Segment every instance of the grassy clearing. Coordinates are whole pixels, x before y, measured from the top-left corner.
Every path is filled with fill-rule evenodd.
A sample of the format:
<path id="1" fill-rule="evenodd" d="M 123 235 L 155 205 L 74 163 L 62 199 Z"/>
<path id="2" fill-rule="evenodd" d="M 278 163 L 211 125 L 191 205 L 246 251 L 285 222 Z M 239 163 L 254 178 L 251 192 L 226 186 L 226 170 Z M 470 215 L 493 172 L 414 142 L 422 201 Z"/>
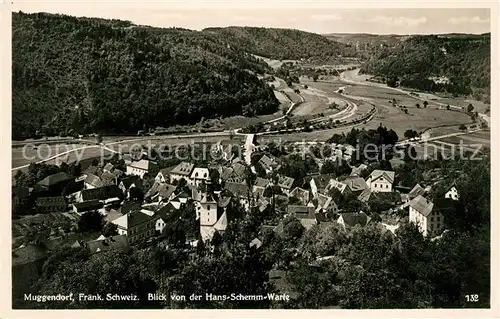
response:
<path id="1" fill-rule="evenodd" d="M 463 138 L 462 139 L 464 144 L 480 144 L 484 145 L 488 147 L 490 146 L 491 142 L 489 138 L 488 139 L 475 136 L 468 135 L 464 135 L 459 137 Z"/>
<path id="2" fill-rule="evenodd" d="M 12 156 L 11 167 L 17 167 L 22 166 L 41 159 L 45 159 L 60 153 L 85 146 L 86 145 L 80 144 L 65 144 L 47 145 L 43 144 L 35 148 L 31 146 L 20 147 L 12 148 L 11 152 Z"/>

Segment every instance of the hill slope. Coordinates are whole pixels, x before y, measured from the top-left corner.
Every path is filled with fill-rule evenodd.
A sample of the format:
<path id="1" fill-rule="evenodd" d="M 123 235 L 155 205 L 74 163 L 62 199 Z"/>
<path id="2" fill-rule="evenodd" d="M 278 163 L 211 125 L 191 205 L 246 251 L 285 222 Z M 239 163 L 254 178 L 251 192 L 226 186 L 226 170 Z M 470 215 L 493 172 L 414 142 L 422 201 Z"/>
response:
<path id="1" fill-rule="evenodd" d="M 490 90 L 490 34 L 483 35 L 464 35 L 416 36 L 400 43 L 395 48 L 382 50 L 362 67 L 361 72 L 401 81 L 401 85 L 417 89 L 432 91 L 442 91 L 457 94 L 472 94 L 477 98 L 484 100 L 489 100 Z M 435 83 L 428 77 L 446 77 L 450 83 Z"/>
<path id="2" fill-rule="evenodd" d="M 13 59 L 13 139 L 33 136 L 37 131 L 42 134 L 50 134 L 86 132 L 135 132 L 142 128 L 198 122 L 202 117 L 209 118 L 240 114 L 247 115 L 273 113 L 279 104 L 271 89 L 250 71 L 264 72 L 268 66 L 238 48 L 231 45 L 219 35 L 180 29 L 165 29 L 135 26 L 125 21 L 82 18 L 39 13 L 35 14 L 13 13 L 12 45 Z"/>
<path id="3" fill-rule="evenodd" d="M 224 28 L 207 28 L 202 31 L 221 35 L 229 39 L 239 47 L 251 53 L 268 58 L 280 60 L 291 59 L 291 60 L 306 59 L 316 60 L 324 62 L 337 59 L 338 55 L 347 56 L 355 56 L 355 50 L 343 44 L 328 39 L 322 35 L 291 29 L 248 27 L 228 27 Z"/>

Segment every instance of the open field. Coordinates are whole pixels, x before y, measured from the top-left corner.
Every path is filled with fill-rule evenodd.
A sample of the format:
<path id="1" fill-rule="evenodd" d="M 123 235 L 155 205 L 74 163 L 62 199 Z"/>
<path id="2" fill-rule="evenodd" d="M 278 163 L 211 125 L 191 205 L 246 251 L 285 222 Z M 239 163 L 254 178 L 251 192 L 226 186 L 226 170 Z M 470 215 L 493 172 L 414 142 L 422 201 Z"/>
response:
<path id="1" fill-rule="evenodd" d="M 281 102 L 285 102 L 289 103 L 289 99 L 281 92 L 277 91 L 274 91 L 274 93 L 277 99 Z"/>
<path id="2" fill-rule="evenodd" d="M 12 148 L 12 161 L 11 163 L 12 167 L 16 167 L 28 164 L 41 159 L 45 159 L 60 153 L 74 149 L 80 148 L 86 146 L 82 144 L 63 144 L 59 144 L 49 145 L 43 144 L 35 148 L 31 144 L 24 147 L 18 147 Z"/>
<path id="3" fill-rule="evenodd" d="M 420 105 L 426 99 L 429 103 L 429 107 L 434 107 L 442 105 L 446 105 L 462 107 L 472 103 L 478 113 L 485 112 L 490 106 L 480 101 L 469 99 L 465 99 L 461 96 L 456 98 L 442 95 L 443 94 L 435 94 L 424 92 L 417 92 L 418 96 L 416 99 L 420 100 Z M 406 90 L 399 88 L 389 88 L 387 85 L 379 83 L 375 83 L 365 80 L 370 78 L 370 75 L 359 74 L 359 69 L 343 72 L 340 78 L 344 81 L 349 82 L 349 84 L 361 84 L 364 86 L 368 86 L 392 91 L 407 95 L 412 90 L 408 89 Z M 408 107 L 411 105 L 405 105 Z M 407 97 L 414 98 L 409 96 Z"/>
<path id="4" fill-rule="evenodd" d="M 459 126 L 461 125 L 454 125 L 450 126 L 438 127 L 427 130 L 426 132 L 429 133 L 430 137 L 439 136 L 450 134 L 460 133 L 464 132 L 459 129 Z"/>
<path id="5" fill-rule="evenodd" d="M 75 151 L 47 161 L 45 163 L 58 165 L 63 162 L 71 163 L 79 160 L 83 160 L 96 157 L 103 158 L 111 158 L 115 153 L 98 145 L 87 146 L 77 145 L 68 145 L 66 149 L 64 143 L 59 146 L 59 152 L 57 152 L 57 145 L 51 146 L 49 151 L 49 147 L 42 147 L 39 149 L 40 153 L 34 150 L 28 152 L 29 148 L 26 148 L 26 152 L 30 157 L 24 157 L 22 152 L 23 148 L 12 148 L 13 155 L 12 166 L 13 168 L 26 165 L 32 162 L 37 162 L 66 151 L 75 150 Z M 107 144 L 106 147 L 116 152 L 127 152 L 131 146 L 136 145 L 161 144 L 171 146 L 205 142 L 212 143 L 222 140 L 231 139 L 230 133 L 222 133 L 217 136 L 213 135 L 185 136 L 180 136 L 174 137 L 164 136 L 119 138 L 125 142 L 105 141 L 105 143 L 114 143 L 112 144 Z M 242 140 L 241 136 L 236 135 L 232 137 L 236 142 Z M 14 176 L 17 170 L 12 170 L 12 176 Z M 25 172 L 27 167 L 18 169 Z M 42 149 L 47 149 L 43 153 Z"/>
<path id="6" fill-rule="evenodd" d="M 489 147 L 491 142 L 489 138 L 487 137 L 481 137 L 477 135 L 469 134 L 465 135 L 458 136 L 463 143 L 466 144 L 481 144 L 486 146 Z"/>
<path id="7" fill-rule="evenodd" d="M 271 67 L 274 69 L 277 69 L 281 67 L 283 63 L 291 62 L 294 63 L 298 63 L 301 61 L 295 60 L 277 60 L 264 57 L 253 54 L 254 57 L 262 59 L 265 62 Z"/>
<path id="8" fill-rule="evenodd" d="M 468 146 L 472 148 L 474 148 L 480 145 L 482 145 L 485 147 L 489 148 L 490 146 L 490 140 L 488 139 L 481 139 L 468 135 L 462 135 L 458 136 L 452 136 L 437 140 L 437 142 L 442 142 L 451 144 Z"/>
<path id="9" fill-rule="evenodd" d="M 297 93 L 293 92 L 293 90 L 289 88 L 283 90 L 284 94 L 286 94 L 293 103 L 298 103 L 303 101 L 303 99 Z"/>
<path id="10" fill-rule="evenodd" d="M 304 97 L 305 101 L 297 106 L 292 112 L 295 115 L 300 116 L 317 114 L 322 113 L 328 111 L 328 99 L 325 97 L 314 95 L 306 94 L 301 92 L 301 95 Z"/>

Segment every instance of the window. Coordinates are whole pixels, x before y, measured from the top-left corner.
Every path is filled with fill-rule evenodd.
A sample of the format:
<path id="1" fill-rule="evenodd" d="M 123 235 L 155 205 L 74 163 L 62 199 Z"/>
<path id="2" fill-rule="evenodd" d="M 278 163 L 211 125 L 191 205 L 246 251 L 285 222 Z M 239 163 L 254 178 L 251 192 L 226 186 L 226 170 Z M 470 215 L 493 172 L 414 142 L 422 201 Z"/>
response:
<path id="1" fill-rule="evenodd" d="M 390 188 L 389 187 L 389 185 L 386 185 L 386 189 Z"/>
<path id="2" fill-rule="evenodd" d="M 437 217 L 437 221 L 439 222 L 440 221 L 440 217 Z"/>
<path id="3" fill-rule="evenodd" d="M 207 210 L 210 210 L 210 205 L 207 205 Z"/>
<path id="4" fill-rule="evenodd" d="M 434 219 L 432 216 L 430 220 L 431 222 L 435 220 Z"/>
<path id="5" fill-rule="evenodd" d="M 437 223 L 437 228 L 440 228 L 440 223 Z"/>

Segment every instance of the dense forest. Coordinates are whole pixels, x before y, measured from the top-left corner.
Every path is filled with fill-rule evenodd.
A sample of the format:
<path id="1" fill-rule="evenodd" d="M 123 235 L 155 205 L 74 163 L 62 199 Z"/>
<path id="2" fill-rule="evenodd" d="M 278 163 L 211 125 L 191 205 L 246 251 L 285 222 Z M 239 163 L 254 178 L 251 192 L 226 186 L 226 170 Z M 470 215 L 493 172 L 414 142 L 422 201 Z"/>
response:
<path id="1" fill-rule="evenodd" d="M 318 34 L 291 29 L 268 28 L 254 27 L 229 27 L 225 28 L 207 28 L 202 31 L 222 35 L 226 38 L 231 39 L 231 42 L 248 52 L 268 58 L 281 60 L 286 59 L 298 60 L 302 59 L 308 59 L 314 61 L 335 61 L 339 55 L 344 56 L 356 56 L 355 48 L 333 41 L 329 40 L 325 37 Z"/>
<path id="2" fill-rule="evenodd" d="M 18 139 L 44 134 L 48 135 L 99 132 L 136 132 L 141 129 L 176 124 L 191 124 L 203 118 L 237 115 L 252 115 L 276 112 L 279 103 L 270 88 L 254 74 L 266 72 L 268 66 L 244 51 L 230 44 L 221 35 L 182 29 L 166 29 L 138 26 L 126 21 L 81 18 L 41 13 L 31 14 L 13 13 L 12 43 L 13 61 L 13 138 Z"/>
<path id="3" fill-rule="evenodd" d="M 459 95 L 472 95 L 478 99 L 489 102 L 490 90 L 490 34 L 482 35 L 460 36 L 449 35 L 445 36 L 418 36 L 412 37 L 400 43 L 393 48 L 384 48 L 361 68 L 361 72 L 384 77 L 387 81 L 395 84 L 399 80 L 399 85 L 425 91 L 444 92 Z M 444 77 L 448 78 L 448 83 L 437 83 L 429 77 Z"/>

